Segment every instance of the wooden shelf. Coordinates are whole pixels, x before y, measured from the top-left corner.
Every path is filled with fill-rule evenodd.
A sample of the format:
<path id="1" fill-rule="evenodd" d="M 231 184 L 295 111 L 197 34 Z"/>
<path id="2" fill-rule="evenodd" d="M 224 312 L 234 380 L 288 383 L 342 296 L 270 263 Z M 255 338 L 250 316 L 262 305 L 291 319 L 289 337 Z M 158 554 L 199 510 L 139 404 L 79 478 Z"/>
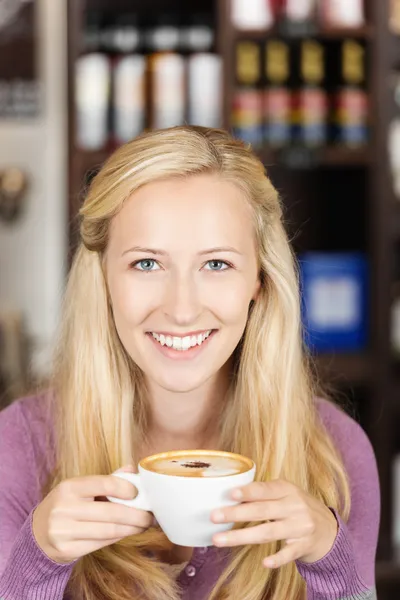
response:
<path id="1" fill-rule="evenodd" d="M 292 30 L 278 24 L 266 30 L 260 29 L 234 29 L 234 36 L 236 40 L 249 40 L 262 41 L 272 37 L 302 38 L 307 37 L 314 37 L 319 39 L 334 40 L 340 40 L 344 38 L 354 38 L 368 40 L 372 38 L 374 34 L 373 26 L 367 25 L 355 28 L 338 27 L 332 28 L 327 27 L 323 28 L 316 27 L 302 31 Z"/>
<path id="2" fill-rule="evenodd" d="M 376 564 L 376 576 L 377 582 L 398 582 L 400 585 L 400 563 L 393 561 L 378 561 Z"/>
<path id="3" fill-rule="evenodd" d="M 335 167 L 361 167 L 370 165 L 372 161 L 371 153 L 368 147 L 351 149 L 335 146 L 328 146 L 317 149 L 310 149 L 299 147 L 290 147 L 280 150 L 273 150 L 269 148 L 260 149 L 258 153 L 264 164 L 268 165 L 279 164 L 293 168 L 310 169 L 320 166 Z"/>
<path id="4" fill-rule="evenodd" d="M 322 381 L 334 384 L 364 385 L 369 383 L 373 378 L 374 375 L 372 365 L 368 355 L 360 353 L 336 354 L 327 353 L 314 356 L 314 360 L 317 372 Z"/>
<path id="5" fill-rule="evenodd" d="M 84 174 L 93 169 L 100 167 L 107 159 L 114 150 L 114 148 L 107 148 L 103 149 L 94 151 L 90 151 L 75 149 L 72 158 L 75 167 L 80 173 Z"/>

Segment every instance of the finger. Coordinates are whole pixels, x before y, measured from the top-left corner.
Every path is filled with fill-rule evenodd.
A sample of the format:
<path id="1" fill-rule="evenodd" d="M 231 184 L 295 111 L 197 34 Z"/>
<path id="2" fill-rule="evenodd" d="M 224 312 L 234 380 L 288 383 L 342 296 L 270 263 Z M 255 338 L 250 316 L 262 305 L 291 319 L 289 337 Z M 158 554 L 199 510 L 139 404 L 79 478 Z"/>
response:
<path id="1" fill-rule="evenodd" d="M 96 475 L 85 477 L 78 477 L 63 481 L 59 486 L 60 491 L 66 495 L 72 495 L 82 498 L 93 499 L 99 496 L 111 496 L 126 500 L 131 500 L 137 496 L 137 490 L 133 484 L 126 480 L 112 475 Z"/>
<path id="2" fill-rule="evenodd" d="M 126 465 L 122 467 L 113 472 L 115 473 L 126 472 L 132 473 L 136 473 L 136 471 L 133 465 Z"/>
<path id="3" fill-rule="evenodd" d="M 98 502 L 91 504 L 82 502 L 73 506 L 68 512 L 68 518 L 81 522 L 105 522 L 126 525 L 131 525 L 148 529 L 153 523 L 153 516 L 150 512 L 134 508 L 108 502 Z"/>
<path id="4" fill-rule="evenodd" d="M 122 540 L 120 537 L 108 540 L 92 540 L 86 541 L 72 542 L 72 546 L 71 557 L 72 560 L 79 558 L 96 551 L 104 547 L 110 546 Z"/>
<path id="5" fill-rule="evenodd" d="M 136 535 L 143 532 L 143 528 L 131 525 L 126 525 L 111 523 L 107 523 L 101 522 L 97 523 L 79 522 L 79 524 L 76 528 L 76 531 L 69 533 L 69 537 L 74 540 L 99 540 L 99 541 L 103 540 L 107 541 L 115 539 L 121 539 L 132 535 Z"/>
<path id="6" fill-rule="evenodd" d="M 275 554 L 268 557 L 263 560 L 263 565 L 268 568 L 277 568 L 289 563 L 295 560 L 301 556 L 301 547 L 300 543 L 293 543 L 288 545 L 287 545 Z"/>
<path id="7" fill-rule="evenodd" d="M 276 500 L 281 499 L 289 495 L 293 490 L 294 486 L 289 482 L 282 480 L 272 480 L 274 481 L 262 482 L 253 482 L 247 485 L 232 491 L 231 496 L 234 499 L 244 502 L 251 502 L 265 500 Z"/>
<path id="8" fill-rule="evenodd" d="M 282 520 L 284 521 L 277 521 L 251 527 L 229 531 L 220 534 L 216 534 L 213 538 L 213 543 L 217 546 L 234 546 L 252 544 L 260 544 L 272 541 L 279 541 L 292 537 L 300 537 L 302 525 L 294 521 Z"/>
<path id="9" fill-rule="evenodd" d="M 289 514 L 289 509 L 285 498 L 279 500 L 248 502 L 229 507 L 225 507 L 213 511 L 211 515 L 211 519 L 214 523 L 233 522 L 248 522 L 273 520 L 286 518 Z"/>

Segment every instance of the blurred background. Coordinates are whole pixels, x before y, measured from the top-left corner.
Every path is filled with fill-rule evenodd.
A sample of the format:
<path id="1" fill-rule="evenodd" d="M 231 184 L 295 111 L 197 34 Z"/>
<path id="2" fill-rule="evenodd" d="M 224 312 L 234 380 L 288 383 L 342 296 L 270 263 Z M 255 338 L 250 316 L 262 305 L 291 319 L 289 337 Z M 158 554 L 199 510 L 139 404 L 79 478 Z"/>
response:
<path id="1" fill-rule="evenodd" d="M 314 355 L 317 374 L 349 406 L 370 437 L 377 456 L 382 488 L 382 515 L 377 570 L 379 600 L 394 600 L 400 593 L 400 425 L 400 0 L 125 0 L 0 0 L 0 408 L 48 374 L 65 279 L 77 240 L 78 223 L 76 215 L 91 178 L 114 149 L 146 129 L 186 123 L 227 128 L 254 147 L 281 194 L 288 231 L 301 266 L 303 308 L 306 342 Z"/>

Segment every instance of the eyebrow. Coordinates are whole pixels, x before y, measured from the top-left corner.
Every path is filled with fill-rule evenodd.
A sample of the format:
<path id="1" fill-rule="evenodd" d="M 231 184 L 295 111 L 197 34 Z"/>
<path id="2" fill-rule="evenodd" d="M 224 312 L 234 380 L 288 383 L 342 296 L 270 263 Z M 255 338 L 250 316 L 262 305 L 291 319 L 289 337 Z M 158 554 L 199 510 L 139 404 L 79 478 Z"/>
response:
<path id="1" fill-rule="evenodd" d="M 165 256 L 169 254 L 165 251 L 160 249 L 150 248 L 135 246 L 123 252 L 122 256 L 128 253 L 135 252 L 139 252 L 149 254 Z M 225 252 L 231 252 L 239 255 L 243 255 L 238 250 L 229 246 L 225 247 L 216 247 L 205 250 L 198 253 L 200 255 L 204 255 Z"/>

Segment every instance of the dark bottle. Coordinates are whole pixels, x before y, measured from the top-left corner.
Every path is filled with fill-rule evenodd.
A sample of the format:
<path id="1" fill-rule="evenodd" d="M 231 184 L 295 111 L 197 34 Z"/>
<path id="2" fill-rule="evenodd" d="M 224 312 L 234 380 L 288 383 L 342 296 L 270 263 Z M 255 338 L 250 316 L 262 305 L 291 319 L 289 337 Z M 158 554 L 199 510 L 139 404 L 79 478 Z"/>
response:
<path id="1" fill-rule="evenodd" d="M 208 14 L 194 13 L 189 15 L 187 21 L 181 28 L 180 40 L 182 50 L 189 53 L 200 52 L 210 52 L 213 50 L 215 42 L 215 29 L 212 20 Z"/>
<path id="2" fill-rule="evenodd" d="M 365 145 L 368 140 L 368 98 L 366 90 L 366 78 L 365 49 L 363 45 L 357 41 L 349 39 L 342 42 L 340 49 L 340 57 L 338 83 L 334 101 L 333 120 L 333 137 L 335 141 L 348 147 L 359 147 Z"/>
<path id="3" fill-rule="evenodd" d="M 236 87 L 233 98 L 232 111 L 232 122 L 233 132 L 235 136 L 247 142 L 251 143 L 254 147 L 258 147 L 262 146 L 263 140 L 263 93 L 261 87 L 261 49 L 259 44 L 255 42 L 245 41 L 237 43 L 235 61 Z"/>
<path id="4" fill-rule="evenodd" d="M 295 142 L 310 148 L 321 146 L 327 142 L 327 127 L 328 105 L 327 94 L 324 88 L 325 72 L 325 50 L 321 43 L 313 39 L 308 39 L 300 42 L 300 58 L 298 86 L 293 95 L 292 115 L 293 135 Z"/>
<path id="5" fill-rule="evenodd" d="M 288 43 L 282 40 L 272 39 L 266 42 L 265 49 L 265 69 L 266 85 L 263 99 L 264 121 L 264 138 L 266 145 L 275 148 L 283 147 L 290 143 L 291 135 L 291 91 L 289 86 L 290 68 L 290 48 Z"/>

